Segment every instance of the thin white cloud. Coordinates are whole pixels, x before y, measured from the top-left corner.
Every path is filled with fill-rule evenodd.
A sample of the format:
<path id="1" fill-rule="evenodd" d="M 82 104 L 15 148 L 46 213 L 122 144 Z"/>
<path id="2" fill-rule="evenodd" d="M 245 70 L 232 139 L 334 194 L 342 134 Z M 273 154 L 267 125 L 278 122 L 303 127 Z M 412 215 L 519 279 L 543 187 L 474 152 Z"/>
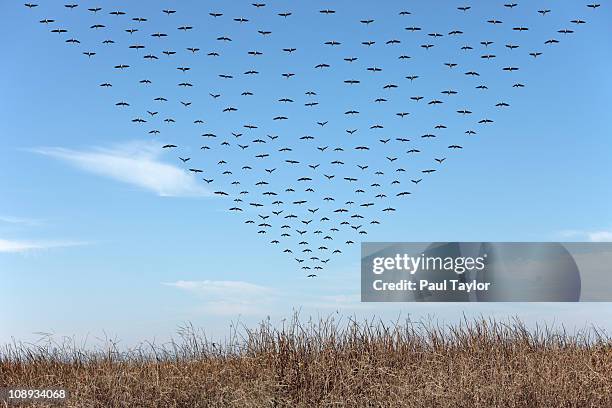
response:
<path id="1" fill-rule="evenodd" d="M 275 300 L 273 297 L 273 291 L 269 288 L 246 282 L 240 281 L 214 281 L 210 280 L 198 281 L 180 281 L 163 284 L 165 285 L 189 292 L 204 298 L 204 303 L 201 310 L 209 314 L 225 316 L 246 315 L 260 315 L 266 313 L 271 301 Z"/>
<path id="2" fill-rule="evenodd" d="M 185 170 L 170 164 L 164 163 L 159 159 L 162 153 L 160 147 L 156 144 L 140 142 L 133 142 L 108 148 L 94 148 L 86 150 L 78 150 L 54 147 L 49 147 L 33 149 L 36 153 L 64 161 L 83 170 L 99 175 L 107 177 L 151 191 L 161 196 L 180 197 L 210 196 L 209 192 L 198 182 L 197 178 Z"/>
<path id="3" fill-rule="evenodd" d="M 612 230 L 587 231 L 569 230 L 567 231 L 563 231 L 560 235 L 565 238 L 586 240 L 592 242 L 612 242 Z"/>
<path id="4" fill-rule="evenodd" d="M 595 231 L 597 232 L 592 232 L 588 233 L 588 237 L 590 241 L 595 242 L 612 242 L 612 231 Z"/>
<path id="5" fill-rule="evenodd" d="M 28 226 L 38 226 L 42 224 L 42 221 L 40 220 L 25 218 L 16 217 L 12 216 L 0 215 L 0 223 Z"/>
<path id="6" fill-rule="evenodd" d="M 64 248 L 85 245 L 83 242 L 65 241 L 28 241 L 12 240 L 0 239 L 0 253 L 23 253 L 58 248 Z"/>
<path id="7" fill-rule="evenodd" d="M 267 316 L 276 314 L 280 310 L 291 310 L 291 308 L 305 308 L 311 311 L 328 311 L 332 310 L 357 311 L 384 307 L 379 304 L 367 303 L 361 303 L 358 290 L 344 294 L 340 293 L 324 294 L 303 292 L 294 288 L 288 290 L 266 287 L 242 281 L 215 281 L 211 280 L 197 281 L 180 281 L 162 284 L 188 292 L 198 297 L 202 303 L 198 304 L 196 308 L 198 312 L 219 316 Z M 391 305 L 390 309 L 396 307 Z"/>
<path id="8" fill-rule="evenodd" d="M 163 283 L 166 285 L 193 292 L 203 294 L 222 296 L 251 295 L 267 293 L 271 290 L 266 287 L 242 281 L 214 281 L 210 280 L 198 281 L 187 281 L 181 280 L 173 283 Z"/>

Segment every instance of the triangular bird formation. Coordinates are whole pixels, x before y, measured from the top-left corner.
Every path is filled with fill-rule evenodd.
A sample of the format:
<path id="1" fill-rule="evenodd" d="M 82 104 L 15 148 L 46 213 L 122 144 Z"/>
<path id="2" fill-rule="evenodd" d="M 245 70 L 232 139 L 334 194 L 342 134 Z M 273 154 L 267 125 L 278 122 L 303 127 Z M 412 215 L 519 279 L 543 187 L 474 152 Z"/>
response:
<path id="1" fill-rule="evenodd" d="M 41 13 L 37 18 L 49 31 L 91 61 L 108 67 L 108 75 L 98 85 L 113 95 L 115 105 L 137 126 L 220 197 L 227 199 L 229 212 L 240 214 L 249 228 L 292 257 L 307 277 L 314 277 L 348 245 L 353 245 L 373 227 L 392 218 L 391 214 L 407 206 L 406 202 L 430 176 L 441 170 L 481 133 L 487 133 L 496 116 L 518 99 L 526 84 L 522 68 L 535 63 L 585 24 L 600 4 L 584 3 L 584 13 L 565 20 L 554 19 L 556 11 L 527 2 L 517 3 L 492 2 L 458 5 L 448 0 L 429 7 L 430 17 L 395 6 L 403 2 L 389 2 L 380 8 L 385 12 L 353 18 L 361 2 L 327 1 L 322 9 L 278 1 L 267 3 L 231 2 L 232 16 L 221 7 L 210 10 L 204 1 L 186 11 L 172 8 L 152 9 L 155 2 L 126 7 L 151 9 L 138 13 L 81 4 L 50 5 L 24 4 L 28 8 Z M 443 6 L 456 15 L 448 22 L 432 23 Z M 540 19 L 534 27 L 521 23 L 530 12 Z M 495 15 L 482 19 L 477 13 L 479 8 L 493 9 Z"/>

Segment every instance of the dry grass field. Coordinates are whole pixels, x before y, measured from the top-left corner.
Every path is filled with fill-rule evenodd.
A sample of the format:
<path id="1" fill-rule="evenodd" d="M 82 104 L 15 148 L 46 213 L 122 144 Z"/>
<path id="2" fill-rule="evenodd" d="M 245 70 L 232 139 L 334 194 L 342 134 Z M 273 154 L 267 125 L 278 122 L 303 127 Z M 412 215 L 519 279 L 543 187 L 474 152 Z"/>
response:
<path id="1" fill-rule="evenodd" d="M 96 351 L 84 351 L 67 342 L 32 345 L 16 344 L 4 348 L 0 355 L 0 387 L 19 385 L 35 388 L 63 387 L 71 391 L 70 399 L 61 406 L 76 407 L 342 407 L 552 407 L 612 407 L 612 340 L 594 330 L 576 335 L 545 329 L 527 329 L 520 322 L 468 321 L 453 327 L 408 322 L 386 325 L 381 322 L 336 321 L 328 319 L 303 323 L 296 317 L 279 328 L 265 322 L 254 329 L 237 329 L 225 345 L 215 344 L 191 328 L 182 329 L 178 341 L 160 346 L 145 344 L 131 351 L 119 351 L 111 342 L 107 348 Z"/>

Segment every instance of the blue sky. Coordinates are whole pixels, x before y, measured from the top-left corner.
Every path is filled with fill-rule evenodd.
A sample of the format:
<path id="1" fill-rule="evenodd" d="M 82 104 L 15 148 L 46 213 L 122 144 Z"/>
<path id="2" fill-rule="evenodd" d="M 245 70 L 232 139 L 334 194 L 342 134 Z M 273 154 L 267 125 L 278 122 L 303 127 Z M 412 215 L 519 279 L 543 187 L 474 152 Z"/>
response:
<path id="1" fill-rule="evenodd" d="M 357 143 L 346 136 L 347 121 L 340 112 L 354 106 L 362 112 L 350 126 L 360 129 L 354 140 L 375 140 L 365 158 L 347 152 L 347 160 L 393 169 L 384 158 L 395 151 L 403 158 L 406 146 L 376 144 L 378 138 L 406 136 L 427 153 L 405 164 L 416 175 L 436 157 L 449 157 L 438 172 L 417 186 L 408 186 L 413 194 L 408 200 L 391 203 L 398 211 L 381 219 L 382 225 L 368 229 L 368 241 L 504 241 L 611 240 L 612 236 L 609 99 L 612 83 L 608 72 L 612 60 L 609 4 L 593 12 L 584 1 L 520 6 L 510 11 L 500 2 L 473 1 L 467 14 L 455 10 L 463 2 L 447 1 L 434 11 L 426 3 L 337 1 L 271 2 L 257 11 L 247 1 L 213 2 L 147 2 L 147 6 L 108 1 L 96 17 L 81 7 L 71 11 L 58 4 L 28 9 L 18 2 L 3 2 L 0 7 L 5 22 L 0 28 L 6 57 L 0 69 L 1 111 L 0 188 L 0 340 L 31 337 L 32 332 L 45 331 L 66 335 L 111 332 L 128 341 L 170 334 L 187 319 L 214 333 L 222 333 L 232 318 L 254 321 L 266 316 L 285 317 L 298 307 L 306 314 L 341 312 L 367 316 L 434 315 L 451 321 L 462 314 L 518 315 L 526 319 L 611 326 L 609 305 L 431 305 L 359 305 L 359 246 L 344 247 L 317 279 L 307 279 L 295 262 L 243 223 L 248 216 L 228 213 L 232 201 L 210 194 L 216 190 L 188 172 L 177 156 L 189 155 L 196 165 L 210 170 L 221 157 L 231 163 L 252 159 L 251 150 L 200 151 L 204 131 L 229 137 L 246 123 L 258 123 L 256 135 L 277 134 L 284 138 L 313 134 L 331 146 L 350 148 Z M 155 125 L 164 131 L 157 137 L 146 133 L 154 125 L 136 126 L 131 119 L 157 107 L 151 99 L 162 94 L 173 103 L 160 116 L 177 118 L 176 126 Z M 174 60 L 148 63 L 141 57 L 150 51 L 127 49 L 131 44 L 146 44 L 155 54 L 166 48 L 179 51 Z M 483 97 L 473 88 L 477 81 L 462 74 L 464 67 L 477 67 L 490 89 Z M 496 122 L 484 128 L 453 111 L 466 107 Z M 278 186 L 293 186 L 300 171 L 288 169 L 273 176 Z M 432 142 L 419 139 L 439 122 L 451 129 Z M 50 17 L 71 31 L 61 35 L 49 33 L 52 27 L 37 22 Z M 315 89 L 320 106 L 310 111 L 302 106 L 308 89 Z M 495 41 L 490 50 L 498 57 L 488 65 L 477 57 L 487 51 L 479 41 Z M 339 184 L 328 192 L 342 201 L 350 196 L 353 187 Z M 295 153 L 304 162 L 320 161 L 316 148 Z M 244 78 L 241 73 L 255 66 L 263 73 L 256 81 Z M 439 91 L 450 88 L 462 90 L 457 99 L 443 98 Z M 465 38 L 451 41 L 445 34 L 455 29 L 465 30 Z M 197 84 L 194 92 L 176 86 L 185 77 Z M 149 34 L 157 31 L 171 34 L 159 45 Z M 290 96 L 300 103 L 280 107 L 276 99 Z M 384 41 L 399 38 L 403 43 L 392 53 Z M 343 79 L 362 78 L 363 84 L 349 89 Z M 438 108 L 425 104 L 435 96 L 448 102 Z M 465 146 L 460 152 L 447 152 L 449 140 Z M 388 94 L 380 88 L 391 81 L 402 85 Z M 367 129 L 378 121 L 386 126 L 380 135 Z M 500 66 L 517 65 L 521 71 L 501 74 Z M 458 52 L 463 42 L 475 45 L 471 54 Z M 405 64 L 395 59 L 401 50 L 413 57 Z M 403 26 L 422 25 L 423 33 L 408 33 Z M 153 78 L 155 87 L 143 88 L 138 79 Z M 164 143 L 180 144 L 180 151 L 161 150 Z M 341 59 L 351 54 L 361 58 L 351 66 Z M 222 107 L 239 106 L 237 114 L 222 114 Z M 334 7 L 337 15 L 323 16 L 317 10 Z M 491 107 L 502 100 L 512 105 L 504 111 Z M 126 10 L 126 17 L 108 16 L 108 10 Z M 194 25 L 191 33 L 177 33 L 179 25 Z M 280 114 L 290 117 L 286 125 L 270 119 Z M 333 65 L 326 71 L 312 69 L 321 61 Z M 467 125 L 479 129 L 476 136 L 463 135 Z M 257 95 L 250 99 L 238 95 L 247 87 Z M 512 32 L 510 26 L 529 26 L 528 33 Z M 561 44 L 545 47 L 544 40 L 559 37 Z M 246 56 L 247 50 L 263 50 L 262 58 Z M 371 65 L 385 68 L 380 75 L 366 72 Z M 204 129 L 194 129 L 193 119 L 202 116 Z M 103 48 L 102 38 L 115 38 L 117 44 Z M 577 28 L 568 22 L 578 17 L 588 23 Z M 273 31 L 269 39 L 257 35 L 258 28 Z M 564 36 L 556 30 L 573 27 L 577 33 Z M 232 44 L 220 44 L 217 36 L 232 36 Z M 116 64 L 132 65 L 125 73 L 112 69 Z M 520 42 L 521 48 L 509 51 L 502 44 Z M 343 43 L 335 50 L 322 44 L 331 40 Z M 554 10 L 544 18 L 535 11 L 540 7 Z M 150 20 L 140 25 L 129 20 L 140 15 Z M 497 27 L 484 22 L 491 17 L 505 22 Z M 101 21 L 109 27 L 98 31 L 88 28 Z M 295 72 L 297 77 L 285 81 L 280 72 Z M 376 20 L 368 28 L 358 22 L 366 17 Z M 391 102 L 374 105 L 373 98 L 384 96 Z M 447 68 L 442 62 L 458 62 L 457 72 Z M 75 36 L 82 42 L 77 47 L 64 42 Z M 527 53 L 536 50 L 545 52 L 536 61 Z M 294 56 L 280 51 L 283 47 L 298 48 Z M 236 80 L 222 81 L 220 73 L 236 75 Z M 421 77 L 410 85 L 404 76 L 414 74 Z M 285 20 L 275 14 L 289 10 L 294 14 Z M 516 80 L 528 85 L 521 90 L 510 87 Z M 184 47 L 201 47 L 200 53 L 191 55 Z M 407 120 L 394 117 L 400 111 L 411 112 Z M 161 9 L 176 8 L 176 15 L 165 16 Z M 181 74 L 177 66 L 192 66 L 192 72 Z M 130 101 L 127 110 L 116 107 L 117 101 Z M 216 20 L 207 15 L 211 10 L 225 14 Z M 445 33 L 441 40 L 426 36 L 430 32 Z M 218 59 L 205 56 L 211 50 L 222 52 Z M 192 100 L 190 108 L 181 107 L 177 100 Z M 89 59 L 81 52 L 92 49 L 98 54 Z M 141 31 L 130 35 L 123 30 L 135 26 Z M 249 17 L 249 23 L 235 23 L 236 17 Z M 113 82 L 112 90 L 99 87 L 105 81 Z M 414 95 L 426 96 L 418 103 L 408 99 Z M 330 124 L 320 129 L 314 122 L 325 120 Z M 215 92 L 223 94 L 217 101 L 208 96 Z M 436 44 L 426 52 L 419 44 Z M 361 41 L 377 41 L 366 49 Z M 413 15 L 398 16 L 407 7 Z"/>

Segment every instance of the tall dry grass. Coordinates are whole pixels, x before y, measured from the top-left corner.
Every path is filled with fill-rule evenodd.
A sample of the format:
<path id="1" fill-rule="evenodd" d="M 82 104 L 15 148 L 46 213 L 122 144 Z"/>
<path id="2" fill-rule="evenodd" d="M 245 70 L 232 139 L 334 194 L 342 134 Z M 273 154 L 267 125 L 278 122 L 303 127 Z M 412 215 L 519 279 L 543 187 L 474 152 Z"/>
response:
<path id="1" fill-rule="evenodd" d="M 454 407 L 612 407 L 612 342 L 608 336 L 592 329 L 572 336 L 562 330 L 528 329 L 518 321 L 503 323 L 487 320 L 469 321 L 453 326 L 409 322 L 386 324 L 379 321 L 338 321 L 331 318 L 303 323 L 296 317 L 277 328 L 266 321 L 254 329 L 241 328 L 224 344 L 216 344 L 191 327 L 182 328 L 179 340 L 164 345 L 146 344 L 128 351 L 120 351 L 112 341 L 103 349 L 88 352 L 72 343 L 16 344 L 5 347 L 0 354 L 0 387 L 19 385 L 35 388 L 64 387 L 72 393 L 65 406 L 76 407 Z"/>

